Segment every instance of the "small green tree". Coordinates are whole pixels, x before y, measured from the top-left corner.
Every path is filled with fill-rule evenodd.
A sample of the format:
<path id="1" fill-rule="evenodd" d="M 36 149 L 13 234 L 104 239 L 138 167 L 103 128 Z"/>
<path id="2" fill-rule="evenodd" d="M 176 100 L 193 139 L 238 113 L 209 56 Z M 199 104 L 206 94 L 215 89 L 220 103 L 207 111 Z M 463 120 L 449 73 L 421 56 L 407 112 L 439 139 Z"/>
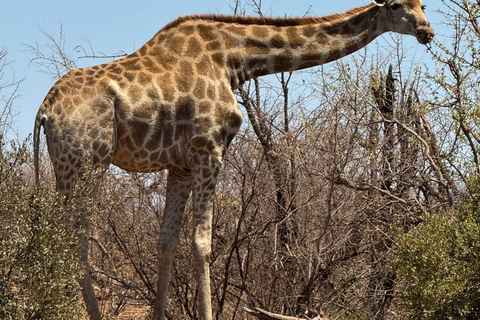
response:
<path id="1" fill-rule="evenodd" d="M 480 177 L 477 176 L 469 182 L 469 189 L 473 197 L 458 210 L 443 214 L 429 215 L 424 215 L 424 221 L 418 228 L 407 233 L 398 232 L 396 239 L 398 246 L 394 260 L 398 278 L 398 297 L 412 319 L 480 319 Z"/>
<path id="2" fill-rule="evenodd" d="M 77 248 L 76 231 L 66 227 L 68 217 L 61 198 L 57 195 L 52 186 L 32 188 L 27 187 L 27 169 L 31 163 L 26 141 L 23 145 L 11 143 L 7 149 L 0 136 L 0 303 L 0 319 L 81 319 L 84 313 L 78 300 L 79 287 L 77 281 L 82 269 L 77 257 Z"/>

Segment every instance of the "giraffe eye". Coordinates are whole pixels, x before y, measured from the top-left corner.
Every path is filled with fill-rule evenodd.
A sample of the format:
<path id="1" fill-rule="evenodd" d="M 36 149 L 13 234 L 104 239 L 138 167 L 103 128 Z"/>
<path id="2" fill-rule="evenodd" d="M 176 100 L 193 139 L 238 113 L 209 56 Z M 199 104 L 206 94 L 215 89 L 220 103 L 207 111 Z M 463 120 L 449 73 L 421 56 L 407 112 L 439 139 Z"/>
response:
<path id="1" fill-rule="evenodd" d="M 392 10 L 396 10 L 400 8 L 402 5 L 398 3 L 394 3 L 390 5 L 390 7 Z"/>
<path id="2" fill-rule="evenodd" d="M 422 5 L 421 8 L 423 12 L 424 10 L 424 13 L 426 9 L 426 5 Z"/>

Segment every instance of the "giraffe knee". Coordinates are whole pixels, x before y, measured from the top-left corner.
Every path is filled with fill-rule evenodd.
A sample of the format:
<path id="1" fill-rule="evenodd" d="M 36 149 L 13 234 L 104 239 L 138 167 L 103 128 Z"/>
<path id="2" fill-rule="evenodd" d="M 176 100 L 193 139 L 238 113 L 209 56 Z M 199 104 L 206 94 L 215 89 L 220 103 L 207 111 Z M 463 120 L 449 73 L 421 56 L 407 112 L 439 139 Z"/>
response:
<path id="1" fill-rule="evenodd" d="M 195 260 L 197 261 L 209 263 L 211 259 L 211 246 L 210 242 L 196 242 L 194 245 L 193 252 Z"/>

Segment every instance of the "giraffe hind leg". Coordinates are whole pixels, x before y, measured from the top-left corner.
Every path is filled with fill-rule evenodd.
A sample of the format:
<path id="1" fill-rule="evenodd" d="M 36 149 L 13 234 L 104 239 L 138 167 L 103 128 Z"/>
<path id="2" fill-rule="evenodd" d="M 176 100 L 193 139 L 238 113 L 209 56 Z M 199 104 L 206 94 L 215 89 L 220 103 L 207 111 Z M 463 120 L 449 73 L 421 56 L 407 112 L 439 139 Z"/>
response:
<path id="1" fill-rule="evenodd" d="M 153 318 L 154 320 L 165 319 L 165 313 L 168 288 L 172 264 L 177 250 L 180 230 L 181 225 L 185 208 L 191 189 L 191 180 L 190 176 L 180 175 L 172 171 L 169 171 L 167 182 L 166 203 L 164 213 L 164 217 L 161 229 L 158 250 L 158 263 L 159 267 L 158 272 L 157 288 Z"/>
<path id="2" fill-rule="evenodd" d="M 76 198 L 72 198 L 73 194 L 73 187 L 75 175 L 62 176 L 57 174 L 57 188 L 59 188 L 59 192 L 65 195 L 67 200 L 66 208 L 69 210 L 70 220 L 67 226 L 76 229 L 78 240 L 78 257 L 81 263 L 88 268 L 88 237 L 90 225 L 89 219 L 88 208 L 84 208 L 81 204 L 75 204 L 75 210 L 72 210 L 71 202 L 80 200 Z M 97 299 L 93 287 L 89 270 L 87 269 L 79 281 L 82 293 L 83 300 L 86 305 L 90 320 L 101 320 L 102 317 Z"/>

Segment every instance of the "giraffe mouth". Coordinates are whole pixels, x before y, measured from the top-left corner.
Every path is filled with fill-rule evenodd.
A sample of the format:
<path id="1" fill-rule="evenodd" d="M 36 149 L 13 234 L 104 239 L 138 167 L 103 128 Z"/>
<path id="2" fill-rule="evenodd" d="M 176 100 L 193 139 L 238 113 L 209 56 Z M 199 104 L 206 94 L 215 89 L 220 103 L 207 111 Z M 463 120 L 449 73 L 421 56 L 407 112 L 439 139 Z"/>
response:
<path id="1" fill-rule="evenodd" d="M 417 29 L 416 36 L 417 39 L 419 43 L 424 44 L 424 45 L 430 43 L 433 39 L 435 35 L 434 31 L 430 28 L 428 27 L 426 28 L 421 28 Z"/>

